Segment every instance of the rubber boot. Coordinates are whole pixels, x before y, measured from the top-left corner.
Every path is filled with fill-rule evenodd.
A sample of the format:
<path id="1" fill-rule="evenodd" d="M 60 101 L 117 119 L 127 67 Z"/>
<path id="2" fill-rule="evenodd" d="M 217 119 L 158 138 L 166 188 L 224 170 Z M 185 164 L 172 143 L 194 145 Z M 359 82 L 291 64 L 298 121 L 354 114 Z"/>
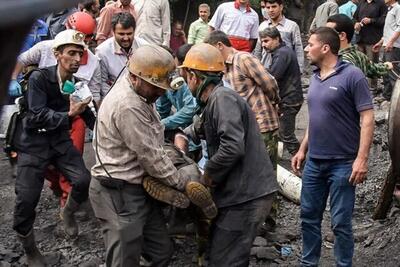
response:
<path id="1" fill-rule="evenodd" d="M 26 256 L 27 258 L 27 262 L 29 267 L 42 267 L 46 266 L 44 257 L 43 256 L 39 251 L 37 247 L 36 246 L 33 230 L 31 230 L 26 236 L 20 235 L 18 233 L 18 237 L 25 251 Z"/>
<path id="2" fill-rule="evenodd" d="M 75 219 L 74 213 L 78 210 L 79 206 L 79 204 L 69 195 L 66 202 L 65 206 L 61 209 L 60 216 L 64 223 L 64 230 L 67 235 L 71 237 L 76 237 L 78 234 L 78 225 Z"/>
<path id="3" fill-rule="evenodd" d="M 218 211 L 216 206 L 209 191 L 205 186 L 198 182 L 193 181 L 189 181 L 186 185 L 185 189 L 186 195 L 192 203 L 201 208 L 201 209 L 204 214 L 208 219 L 212 219 L 216 216 Z"/>
<path id="4" fill-rule="evenodd" d="M 143 180 L 143 186 L 147 193 L 153 198 L 179 208 L 187 208 L 190 203 L 189 199 L 182 193 L 173 188 L 162 183 L 156 179 L 149 176 L 145 176 Z"/>

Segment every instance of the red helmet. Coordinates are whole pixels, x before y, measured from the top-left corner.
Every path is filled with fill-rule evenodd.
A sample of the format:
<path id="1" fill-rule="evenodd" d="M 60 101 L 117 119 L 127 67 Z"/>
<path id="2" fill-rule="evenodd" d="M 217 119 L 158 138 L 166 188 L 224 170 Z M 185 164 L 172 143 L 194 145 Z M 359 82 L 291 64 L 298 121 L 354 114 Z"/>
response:
<path id="1" fill-rule="evenodd" d="M 83 12 L 76 12 L 69 16 L 67 20 L 66 25 L 67 29 L 74 29 L 83 33 L 86 35 L 93 35 L 94 32 L 96 27 L 96 23 L 92 16 L 87 13 Z"/>

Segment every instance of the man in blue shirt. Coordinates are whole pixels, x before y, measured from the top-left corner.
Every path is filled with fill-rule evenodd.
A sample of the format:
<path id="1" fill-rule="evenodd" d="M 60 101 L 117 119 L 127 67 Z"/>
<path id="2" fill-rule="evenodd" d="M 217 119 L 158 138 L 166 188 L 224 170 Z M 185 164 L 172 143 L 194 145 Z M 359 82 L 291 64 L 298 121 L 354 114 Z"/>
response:
<path id="1" fill-rule="evenodd" d="M 182 132 L 183 129 L 190 125 L 193 121 L 193 117 L 198 110 L 198 106 L 196 100 L 191 93 L 186 83 L 184 83 L 182 87 L 176 91 L 168 91 L 156 101 L 156 106 L 157 110 L 161 117 L 161 121 L 165 127 L 166 135 L 166 139 L 170 139 L 179 149 L 186 153 L 189 152 L 189 156 L 197 162 L 200 158 L 201 146 L 195 144 L 191 141 L 189 141 L 189 146 L 187 150 L 187 141 L 186 137 Z M 192 45 L 187 44 L 180 47 L 177 51 L 175 59 L 177 65 L 181 65 L 187 52 L 190 49 Z M 172 107 L 174 107 L 176 111 L 172 115 L 171 112 Z"/>
<path id="2" fill-rule="evenodd" d="M 352 216 L 355 198 L 355 186 L 364 181 L 368 169 L 367 165 L 370 147 L 373 136 L 374 124 L 373 105 L 366 78 L 360 69 L 348 63 L 341 61 L 338 57 L 340 42 L 337 32 L 330 28 L 320 27 L 312 34 L 305 49 L 307 56 L 311 63 L 317 67 L 311 79 L 308 97 L 309 125 L 299 150 L 292 160 L 292 168 L 297 175 L 308 151 L 308 154 L 302 177 L 301 206 L 301 223 L 303 243 L 301 266 L 318 266 L 321 250 L 321 223 L 328 196 L 330 196 L 331 225 L 335 236 L 334 254 L 337 266 L 352 266 L 352 258 L 354 250 L 354 244 L 352 228 Z"/>

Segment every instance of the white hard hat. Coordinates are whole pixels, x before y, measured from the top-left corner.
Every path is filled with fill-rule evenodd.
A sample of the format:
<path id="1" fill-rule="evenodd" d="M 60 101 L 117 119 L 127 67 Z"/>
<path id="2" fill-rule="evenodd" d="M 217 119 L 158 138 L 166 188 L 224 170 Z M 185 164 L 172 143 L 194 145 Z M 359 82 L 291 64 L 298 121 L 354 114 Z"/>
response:
<path id="1" fill-rule="evenodd" d="M 68 44 L 72 44 L 82 46 L 85 50 L 86 46 L 84 42 L 85 36 L 84 34 L 78 31 L 72 29 L 68 29 L 63 31 L 62 31 L 56 35 L 52 46 L 53 50 L 55 50 L 60 46 Z"/>

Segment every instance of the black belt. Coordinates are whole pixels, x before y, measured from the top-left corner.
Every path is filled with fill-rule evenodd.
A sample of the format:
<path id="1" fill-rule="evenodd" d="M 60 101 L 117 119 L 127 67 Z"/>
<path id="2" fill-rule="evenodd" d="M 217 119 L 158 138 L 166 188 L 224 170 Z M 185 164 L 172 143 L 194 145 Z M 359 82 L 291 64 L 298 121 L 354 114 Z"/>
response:
<path id="1" fill-rule="evenodd" d="M 143 185 L 139 184 L 135 184 L 129 183 L 128 182 L 124 180 L 101 176 L 92 176 L 97 180 L 98 180 L 101 185 L 107 188 L 111 189 L 115 189 L 120 190 L 128 186 L 140 187 Z"/>

